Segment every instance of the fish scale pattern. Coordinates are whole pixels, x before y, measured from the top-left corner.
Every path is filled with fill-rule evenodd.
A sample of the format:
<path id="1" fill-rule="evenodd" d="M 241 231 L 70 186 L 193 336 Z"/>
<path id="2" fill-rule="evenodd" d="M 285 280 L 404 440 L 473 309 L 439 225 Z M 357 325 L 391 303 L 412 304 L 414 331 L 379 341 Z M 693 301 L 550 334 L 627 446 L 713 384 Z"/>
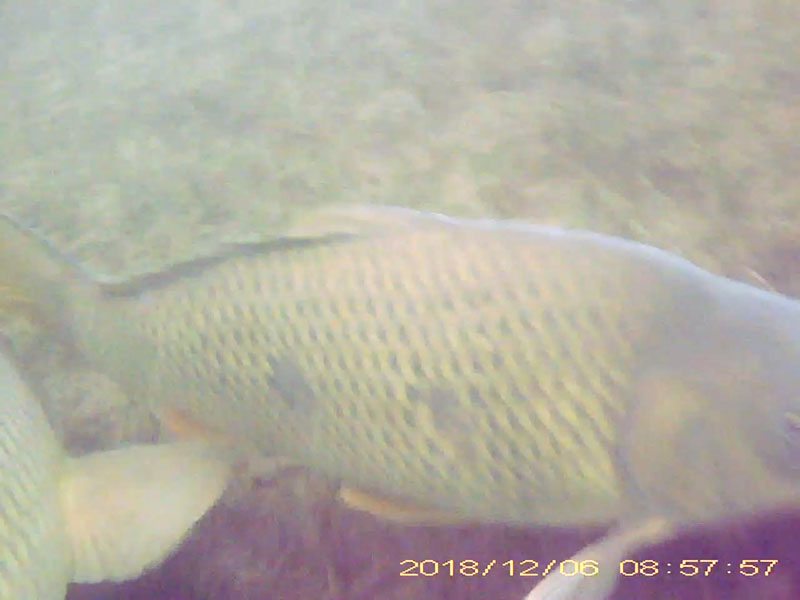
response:
<path id="1" fill-rule="evenodd" d="M 353 483 L 490 520 L 554 522 L 611 519 L 620 494 L 613 449 L 632 371 L 658 320 L 659 311 L 675 297 L 672 264 L 666 266 L 635 246 L 604 238 L 575 239 L 543 229 L 526 231 L 485 228 L 421 227 L 386 231 L 344 239 L 234 255 L 205 268 L 173 273 L 170 283 L 110 298 L 102 308 L 114 315 L 101 320 L 106 330 L 82 333 L 114 340 L 116 322 L 132 322 L 152 350 L 152 362 L 143 379 L 141 396 L 167 403 L 267 451 L 292 456 Z M 116 360 L 109 346 L 90 342 L 85 347 L 105 347 L 105 361 Z"/>
<path id="2" fill-rule="evenodd" d="M 62 457 L 44 414 L 32 398 L 15 394 L 22 388 L 8 363 L 0 356 L 0 383 L 4 393 L 0 415 L 0 600 L 38 599 L 63 598 L 66 590 L 68 564 L 57 495 L 57 475 Z"/>
<path id="3" fill-rule="evenodd" d="M 319 394 L 325 398 L 336 394 L 334 381 L 356 372 L 367 382 L 365 390 L 336 395 L 366 405 L 360 418 L 338 423 L 335 417 L 322 420 L 331 440 L 350 440 L 354 447 L 365 441 L 377 447 L 376 471 L 394 468 L 394 455 L 421 456 L 416 472 L 429 472 L 428 490 L 438 490 L 442 506 L 451 506 L 453 493 L 475 499 L 468 512 L 482 512 L 493 503 L 505 517 L 530 518 L 530 505 L 547 501 L 549 496 L 580 495 L 582 482 L 613 495 L 615 479 L 609 455 L 613 436 L 608 413 L 619 409 L 622 382 L 614 379 L 614 372 L 598 373 L 594 355 L 611 351 L 624 360 L 632 342 L 621 335 L 596 341 L 573 335 L 572 330 L 597 315 L 581 315 L 582 306 L 564 307 L 563 300 L 579 296 L 588 290 L 546 290 L 555 301 L 527 292 L 518 293 L 527 275 L 518 262 L 524 255 L 462 239 L 460 264 L 479 265 L 484 253 L 503 260 L 494 261 L 491 273 L 454 268 L 452 262 L 440 261 L 451 241 L 417 239 L 415 248 L 429 258 L 425 270 L 402 291 L 406 299 L 414 286 L 421 286 L 412 311 L 426 326 L 416 327 L 405 302 L 394 302 L 392 288 L 381 287 L 382 279 L 367 277 L 361 287 L 362 304 L 340 314 L 345 322 L 365 323 L 374 330 L 352 336 L 347 348 L 340 344 L 329 351 L 354 357 L 380 357 L 372 340 L 385 339 L 392 357 L 377 364 L 346 364 L 344 369 L 326 371 Z M 399 248 L 385 254 L 366 253 L 367 263 L 353 262 L 353 273 L 405 271 L 415 274 L 415 265 L 401 263 L 409 255 Z M 386 441 L 357 426 L 361 422 L 367 429 L 381 424 L 380 431 L 403 431 L 417 434 Z M 435 389 L 433 394 L 409 393 L 416 385 Z M 382 414 L 367 408 L 383 404 L 375 398 L 389 398 Z M 415 465 L 410 460 L 407 483 L 415 479 Z M 329 280 L 328 296 L 334 296 L 339 284 Z M 529 305 L 558 306 L 537 311 Z M 381 305 L 383 314 L 369 311 Z M 593 327 L 602 329 L 603 322 L 592 322 Z"/>

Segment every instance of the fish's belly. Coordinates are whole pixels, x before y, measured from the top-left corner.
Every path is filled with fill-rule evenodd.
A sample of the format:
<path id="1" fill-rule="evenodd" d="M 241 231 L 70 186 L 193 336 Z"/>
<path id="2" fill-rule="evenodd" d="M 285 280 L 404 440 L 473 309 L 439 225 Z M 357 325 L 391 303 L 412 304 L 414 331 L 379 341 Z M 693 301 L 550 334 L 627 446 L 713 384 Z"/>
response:
<path id="1" fill-rule="evenodd" d="M 442 348 L 435 361 L 420 357 L 421 346 L 400 344 L 388 350 L 375 343 L 354 344 L 349 336 L 339 339 L 331 331 L 328 342 L 304 345 L 265 355 L 262 362 L 221 369 L 214 383 L 217 396 L 201 403 L 206 416 L 208 407 L 216 407 L 209 421 L 268 452 L 293 458 L 346 482 L 486 520 L 554 523 L 604 522 L 617 516 L 620 492 L 614 459 L 615 423 L 623 384 L 611 371 L 595 373 L 568 364 L 560 371 L 552 367 L 552 360 L 560 360 L 556 350 L 547 362 L 543 356 L 497 351 L 500 346 L 510 347 L 511 340 L 476 346 L 466 340 L 449 352 L 444 341 L 429 333 L 429 342 Z M 600 350 L 587 342 L 586 353 Z"/>
<path id="2" fill-rule="evenodd" d="M 508 398 L 508 390 L 475 387 L 447 388 L 434 378 L 393 390 L 395 395 L 381 396 L 381 388 L 364 389 L 359 395 L 335 394 L 308 427 L 309 437 L 305 454 L 309 463 L 350 483 L 398 496 L 424 506 L 449 510 L 479 520 L 559 524 L 604 522 L 617 517 L 620 494 L 609 446 L 598 430 L 568 408 L 525 398 Z"/>
<path id="3" fill-rule="evenodd" d="M 476 349 L 477 364 L 460 358 L 460 354 L 440 352 L 438 361 L 422 362 L 410 346 L 403 351 L 360 348 L 344 350 L 342 345 L 322 343 L 264 355 L 259 359 L 160 379 L 159 398 L 236 440 L 267 453 L 291 458 L 348 483 L 482 520 L 568 524 L 606 522 L 617 516 L 621 495 L 614 458 L 615 418 L 622 385 L 609 374 L 594 379 L 574 374 L 560 375 L 549 369 L 496 358 L 490 367 Z"/>

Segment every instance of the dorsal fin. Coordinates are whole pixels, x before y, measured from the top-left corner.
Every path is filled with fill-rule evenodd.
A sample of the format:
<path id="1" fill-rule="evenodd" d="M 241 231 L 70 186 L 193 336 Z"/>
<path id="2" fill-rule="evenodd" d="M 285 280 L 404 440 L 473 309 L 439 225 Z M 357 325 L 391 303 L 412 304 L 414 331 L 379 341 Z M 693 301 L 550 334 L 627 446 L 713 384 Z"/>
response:
<path id="1" fill-rule="evenodd" d="M 214 267 L 234 259 L 250 256 L 254 256 L 325 244 L 341 243 L 351 236 L 341 235 L 329 235 L 312 238 L 305 238 L 284 236 L 272 238 L 262 242 L 230 243 L 221 244 L 213 253 L 169 265 L 159 270 L 140 273 L 125 277 L 97 277 L 96 281 L 105 296 L 118 297 L 134 296 L 146 291 L 165 287 L 181 279 L 196 276 Z"/>
<path id="2" fill-rule="evenodd" d="M 287 233 L 289 237 L 295 238 L 300 237 L 304 238 L 334 235 L 368 235 L 406 229 L 410 227 L 432 227 L 454 224 L 460 220 L 436 213 L 425 212 L 405 207 L 393 206 L 365 205 L 339 205 L 319 207 L 299 214 L 293 221 Z"/>
<path id="3" fill-rule="evenodd" d="M 158 289 L 182 278 L 196 276 L 211 268 L 233 259 L 320 245 L 340 243 L 360 237 L 385 234 L 412 226 L 432 226 L 446 222 L 448 218 L 399 207 L 362 206 L 322 207 L 300 213 L 293 219 L 287 228 L 260 241 L 239 243 L 224 243 L 217 247 L 213 253 L 176 263 L 160 270 L 142 273 L 123 278 L 94 276 L 105 295 L 116 297 L 132 296 L 148 290 Z"/>

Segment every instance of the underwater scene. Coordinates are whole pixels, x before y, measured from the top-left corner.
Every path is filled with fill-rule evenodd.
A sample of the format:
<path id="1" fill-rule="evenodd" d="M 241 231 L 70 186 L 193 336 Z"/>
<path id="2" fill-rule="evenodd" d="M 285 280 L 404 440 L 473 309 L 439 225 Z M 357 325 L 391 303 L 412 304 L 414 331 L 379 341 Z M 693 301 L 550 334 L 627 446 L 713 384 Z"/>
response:
<path id="1" fill-rule="evenodd" d="M 0 600 L 633 600 L 792 600 L 800 597 L 800 18 L 793 0 L 495 0 L 329 0 L 111 0 L 102 3 L 5 0 L 0 9 Z"/>

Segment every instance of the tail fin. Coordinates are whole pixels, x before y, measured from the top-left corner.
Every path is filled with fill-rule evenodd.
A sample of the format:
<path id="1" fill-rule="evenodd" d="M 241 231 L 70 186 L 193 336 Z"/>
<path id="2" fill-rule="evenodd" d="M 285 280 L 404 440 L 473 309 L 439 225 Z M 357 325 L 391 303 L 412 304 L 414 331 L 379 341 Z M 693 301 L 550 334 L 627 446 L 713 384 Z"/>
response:
<path id="1" fill-rule="evenodd" d="M 64 322 L 66 283 L 81 275 L 80 271 L 65 258 L 61 256 L 47 242 L 7 216 L 0 214 L 0 319 L 6 320 L 16 318 L 25 319 L 38 328 L 60 328 Z"/>
<path id="2" fill-rule="evenodd" d="M 218 456 L 214 445 L 195 442 L 181 442 L 172 444 L 135 446 L 69 459 L 69 467 L 62 481 L 62 498 L 68 538 L 72 547 L 74 570 L 73 580 L 77 582 L 132 579 L 149 567 L 157 565 L 176 547 L 187 532 L 217 500 L 226 486 L 230 470 L 223 453 Z"/>

